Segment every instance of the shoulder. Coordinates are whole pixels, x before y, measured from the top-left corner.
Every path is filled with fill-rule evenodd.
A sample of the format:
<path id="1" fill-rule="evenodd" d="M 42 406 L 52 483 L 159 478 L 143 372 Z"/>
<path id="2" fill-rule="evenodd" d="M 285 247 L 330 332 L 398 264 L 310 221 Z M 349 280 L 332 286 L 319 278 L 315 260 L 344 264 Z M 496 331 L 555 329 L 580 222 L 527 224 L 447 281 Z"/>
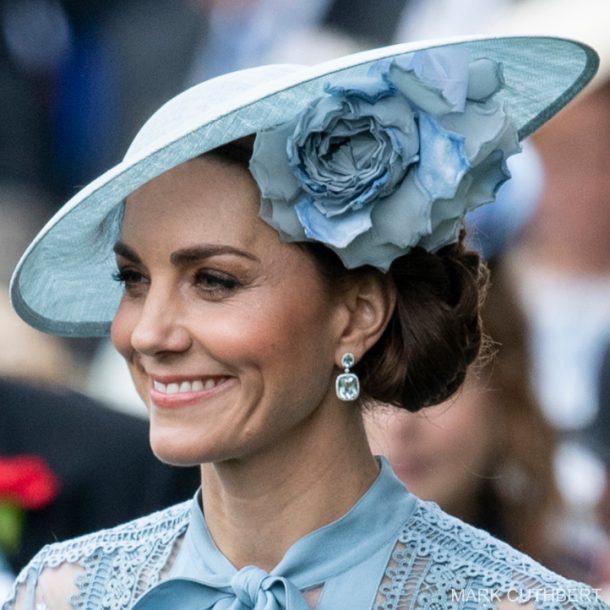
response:
<path id="1" fill-rule="evenodd" d="M 51 544 L 44 548 L 40 555 L 48 565 L 57 565 L 66 561 L 77 561 L 96 552 L 109 553 L 136 548 L 151 539 L 158 541 L 170 540 L 182 533 L 188 523 L 190 513 L 191 499 L 170 507 L 133 520 L 115 527 L 102 530 L 62 542 Z"/>
<path id="2" fill-rule="evenodd" d="M 445 513 L 435 503 L 418 501 L 416 509 L 400 531 L 394 557 L 397 563 L 386 575 L 386 583 L 395 589 L 412 590 L 413 582 L 418 581 L 420 603 L 430 602 L 437 598 L 453 604 L 449 607 L 506 608 L 545 608 L 591 610 L 608 608 L 599 598 L 598 592 L 585 585 L 564 578 L 544 567 L 529 557 L 490 535 Z"/>
<path id="3" fill-rule="evenodd" d="M 35 607 L 34 602 L 42 607 L 56 608 L 64 606 L 49 602 L 56 599 L 69 600 L 77 608 L 87 608 L 89 591 L 105 589 L 104 574 L 113 574 L 115 578 L 122 573 L 128 577 L 145 569 L 148 579 L 155 581 L 173 554 L 174 546 L 186 531 L 189 521 L 191 501 L 186 501 L 171 507 L 134 520 L 116 527 L 45 546 L 20 573 L 16 580 L 13 595 L 1 610 Z M 21 601 L 32 600 L 32 604 Z"/>

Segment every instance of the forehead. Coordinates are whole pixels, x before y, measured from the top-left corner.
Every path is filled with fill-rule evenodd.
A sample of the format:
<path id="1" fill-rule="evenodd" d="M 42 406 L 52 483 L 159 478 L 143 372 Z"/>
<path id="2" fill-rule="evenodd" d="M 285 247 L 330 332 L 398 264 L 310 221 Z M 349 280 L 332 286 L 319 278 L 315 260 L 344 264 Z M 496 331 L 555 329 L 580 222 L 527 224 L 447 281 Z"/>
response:
<path id="1" fill-rule="evenodd" d="M 218 160 L 213 157 L 200 157 L 181 164 L 144 185 L 127 198 L 121 232 L 121 238 L 144 243 L 155 241 L 173 241 L 180 245 L 192 240 L 213 243 L 227 243 L 244 247 L 253 247 L 261 244 L 282 246 L 277 233 L 258 217 L 260 193 L 256 184 L 248 171 L 239 165 Z"/>

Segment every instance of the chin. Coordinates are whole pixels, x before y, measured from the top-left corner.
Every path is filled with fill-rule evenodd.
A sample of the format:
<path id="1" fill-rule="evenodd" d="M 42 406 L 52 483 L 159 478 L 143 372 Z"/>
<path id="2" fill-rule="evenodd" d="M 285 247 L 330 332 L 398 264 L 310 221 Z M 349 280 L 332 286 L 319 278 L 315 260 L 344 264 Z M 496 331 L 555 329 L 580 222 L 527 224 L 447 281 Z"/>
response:
<path id="1" fill-rule="evenodd" d="M 225 447 L 223 443 L 213 442 L 200 436 L 190 438 L 183 431 L 180 435 L 175 431 L 155 431 L 154 426 L 151 430 L 150 442 L 153 453 L 160 461 L 169 465 L 184 467 L 198 466 L 205 463 L 219 462 L 235 458 L 239 452 Z"/>
<path id="2" fill-rule="evenodd" d="M 174 466 L 197 466 L 205 462 L 209 461 L 207 452 L 189 442 L 182 436 L 162 434 L 155 434 L 154 430 L 151 430 L 150 442 L 152 451 L 157 458 L 163 463 Z"/>
<path id="3" fill-rule="evenodd" d="M 179 467 L 186 467 L 199 466 L 202 462 L 196 455 L 188 453 L 184 451 L 180 451 L 168 450 L 166 447 L 158 448 L 153 445 L 152 450 L 157 459 L 167 465 Z"/>

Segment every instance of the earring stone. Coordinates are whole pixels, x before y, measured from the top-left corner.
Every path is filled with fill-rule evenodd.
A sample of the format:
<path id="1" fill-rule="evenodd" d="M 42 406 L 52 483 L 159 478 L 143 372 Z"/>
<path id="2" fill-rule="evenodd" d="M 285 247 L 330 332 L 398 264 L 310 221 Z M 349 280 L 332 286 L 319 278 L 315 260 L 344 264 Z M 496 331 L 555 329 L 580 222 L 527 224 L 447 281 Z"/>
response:
<path id="1" fill-rule="evenodd" d="M 343 401 L 354 401 L 359 397 L 360 391 L 360 385 L 358 376 L 354 373 L 350 372 L 351 367 L 355 365 L 355 359 L 353 354 L 348 352 L 343 355 L 341 360 L 341 364 L 344 368 L 344 373 L 337 375 L 335 387 L 337 397 Z"/>

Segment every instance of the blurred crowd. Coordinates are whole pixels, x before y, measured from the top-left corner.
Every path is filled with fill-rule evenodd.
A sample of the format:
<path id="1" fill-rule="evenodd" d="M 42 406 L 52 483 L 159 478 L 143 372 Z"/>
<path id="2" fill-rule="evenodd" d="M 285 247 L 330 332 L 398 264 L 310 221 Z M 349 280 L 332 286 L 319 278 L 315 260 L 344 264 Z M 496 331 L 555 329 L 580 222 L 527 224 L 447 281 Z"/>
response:
<path id="1" fill-rule="evenodd" d="M 519 547 L 561 573 L 601 587 L 610 583 L 610 244 L 610 41 L 603 27 L 610 22 L 610 1 L 594 0 L 309 0 L 3 0 L 0 10 L 0 352 L 0 458 L 31 453 L 43 457 L 59 477 L 62 489 L 53 504 L 27 515 L 19 548 L 0 554 L 0 571 L 16 572 L 41 544 L 123 521 L 194 493 L 198 474 L 157 464 L 147 447 L 145 412 L 131 388 L 127 373 L 107 342 L 44 336 L 21 322 L 9 307 L 8 287 L 11 271 L 37 230 L 78 188 L 118 161 L 146 116 L 185 86 L 230 70 L 265 63 L 312 63 L 382 44 L 460 34 L 547 33 L 576 38 L 593 45 L 601 55 L 600 71 L 592 86 L 573 104 L 555 117 L 524 145 L 524 153 L 510 166 L 514 179 L 500 189 L 497 204 L 478 209 L 469 221 L 473 244 L 490 263 L 492 283 L 483 318 L 491 340 L 488 356 L 470 376 L 463 390 L 448 403 L 415 415 L 387 410 L 367 419 L 372 445 L 387 456 L 410 490 Z M 137 491 L 122 483 L 119 463 L 131 463 L 135 473 L 142 486 Z M 111 510 L 99 504 L 110 489 L 119 490 Z"/>

